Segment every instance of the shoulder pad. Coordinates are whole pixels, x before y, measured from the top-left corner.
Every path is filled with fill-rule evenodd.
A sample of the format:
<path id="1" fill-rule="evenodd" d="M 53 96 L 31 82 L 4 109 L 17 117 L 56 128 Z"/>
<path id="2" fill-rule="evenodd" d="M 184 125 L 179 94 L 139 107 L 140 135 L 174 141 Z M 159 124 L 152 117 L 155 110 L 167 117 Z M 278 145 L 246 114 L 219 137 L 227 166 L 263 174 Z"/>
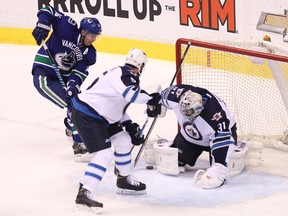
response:
<path id="1" fill-rule="evenodd" d="M 139 85 L 140 81 L 139 82 L 139 77 L 135 75 L 135 74 L 130 71 L 132 71 L 129 67 L 123 66 L 125 67 L 120 67 L 122 71 L 122 74 L 121 79 L 123 83 L 127 86 L 134 85 Z"/>

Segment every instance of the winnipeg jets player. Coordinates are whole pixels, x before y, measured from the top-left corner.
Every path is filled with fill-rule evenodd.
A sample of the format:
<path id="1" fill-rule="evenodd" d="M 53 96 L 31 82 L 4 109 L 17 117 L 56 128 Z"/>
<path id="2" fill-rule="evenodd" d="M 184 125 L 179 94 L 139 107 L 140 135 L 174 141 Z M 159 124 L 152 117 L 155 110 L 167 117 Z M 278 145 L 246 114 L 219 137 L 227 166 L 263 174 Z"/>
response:
<path id="1" fill-rule="evenodd" d="M 189 85 L 174 85 L 164 90 L 161 94 L 161 102 L 148 107 L 147 112 L 148 116 L 153 117 L 157 116 L 160 112 L 160 108 L 161 104 L 169 109 L 173 109 L 177 118 L 180 128 L 178 133 L 175 138 L 171 147 L 178 148 L 178 162 L 179 166 L 189 165 L 194 166 L 198 158 L 203 151 L 208 151 L 210 155 L 210 161 L 211 167 L 206 170 L 206 172 L 201 172 L 202 176 L 198 176 L 201 186 L 206 189 L 219 187 L 223 185 L 229 173 L 227 165 L 236 146 L 237 141 L 236 124 L 233 114 L 228 109 L 225 103 L 206 89 Z"/>
<path id="2" fill-rule="evenodd" d="M 102 208 L 103 204 L 95 200 L 92 192 L 97 192 L 100 182 L 111 162 L 114 157 L 116 167 L 118 171 L 117 182 L 118 193 L 143 194 L 146 189 L 146 185 L 140 182 L 130 175 L 132 167 L 131 164 L 131 144 L 138 145 L 142 144 L 144 140 L 143 135 L 139 136 L 141 130 L 138 124 L 132 122 L 126 112 L 128 106 L 132 103 L 146 104 L 160 94 L 154 93 L 150 95 L 140 88 L 140 83 L 139 78 L 147 62 L 146 54 L 141 50 L 133 48 L 129 52 L 126 58 L 124 66 L 115 67 L 106 71 L 96 79 L 86 90 L 75 96 L 72 100 L 73 106 L 72 119 L 85 145 L 90 153 L 97 152 L 86 168 L 83 179 L 82 178 L 76 201 L 77 204 L 83 205 L 94 208 Z M 113 152 L 111 145 L 115 148 Z M 122 129 L 124 127 L 126 131 Z"/>
<path id="3" fill-rule="evenodd" d="M 68 99 L 79 93 L 81 85 L 87 76 L 88 74 L 88 67 L 96 63 L 96 51 L 92 44 L 101 33 L 102 29 L 100 22 L 95 18 L 83 18 L 80 23 L 80 28 L 77 27 L 77 24 L 71 17 L 67 16 L 50 6 L 47 6 L 38 11 L 38 21 L 32 33 L 38 45 L 41 45 L 42 40 L 45 40 L 52 26 L 53 31 L 47 42 L 47 46 L 60 70 L 62 78 L 66 86 L 63 88 L 53 68 L 50 60 L 43 47 L 40 48 L 35 57 L 32 70 L 34 85 L 41 95 L 61 108 L 67 107 L 67 116 L 64 120 L 67 135 L 73 136 L 73 149 L 75 155 L 81 157 L 81 154 L 85 154 L 87 151 L 80 138 L 71 121 L 71 105 Z"/>

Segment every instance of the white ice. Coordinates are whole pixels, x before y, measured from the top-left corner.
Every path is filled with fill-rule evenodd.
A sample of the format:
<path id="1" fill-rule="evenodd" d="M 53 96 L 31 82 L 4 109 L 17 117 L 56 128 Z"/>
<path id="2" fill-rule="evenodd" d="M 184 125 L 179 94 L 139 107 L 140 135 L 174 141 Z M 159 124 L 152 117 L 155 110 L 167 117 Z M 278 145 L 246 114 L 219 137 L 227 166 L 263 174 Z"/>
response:
<path id="1" fill-rule="evenodd" d="M 63 119 L 66 111 L 60 109 L 38 94 L 32 83 L 31 66 L 38 46 L 31 46 L 4 44 L 0 44 L 1 55 L 0 62 L 1 67 L 0 90 L 1 107 L 0 112 L 0 138 L 1 142 L 0 159 L 0 216 L 43 216 L 94 215 L 90 212 L 76 211 L 74 202 L 78 188 L 78 182 L 82 175 L 86 164 L 75 162 L 71 146 L 71 141 L 67 139 L 64 133 Z M 140 216 L 153 215 L 173 216 L 178 215 L 193 215 L 197 216 L 206 215 L 221 216 L 226 215 L 253 216 L 257 215 L 266 216 L 272 215 L 277 216 L 288 215 L 288 153 L 275 149 L 263 148 L 263 161 L 260 167 L 253 170 L 246 170 L 240 175 L 230 179 L 223 187 L 213 190 L 204 190 L 193 187 L 193 176 L 197 168 L 208 168 L 207 155 L 202 155 L 194 170 L 175 176 L 166 176 L 157 172 L 157 170 L 145 170 L 145 161 L 142 157 L 132 174 L 147 185 L 147 195 L 125 196 L 116 194 L 116 178 L 113 174 L 113 163 L 104 178 L 96 198 L 105 205 L 103 215 L 115 215 L 119 216 L 136 215 Z M 175 63 L 151 59 L 141 79 L 142 87 L 151 93 L 159 83 L 164 88 L 168 86 L 176 70 Z M 111 67 L 123 64 L 124 56 L 104 53 L 98 53 L 98 61 L 90 70 L 90 75 L 82 86 L 85 87 L 100 73 Z M 172 111 L 168 111 L 166 117 L 158 120 L 152 134 L 151 139 L 157 135 L 172 140 L 177 130 L 176 121 Z M 129 113 L 133 119 L 141 125 L 145 122 L 144 105 L 130 105 Z M 135 148 L 133 152 L 134 157 L 139 148 Z"/>

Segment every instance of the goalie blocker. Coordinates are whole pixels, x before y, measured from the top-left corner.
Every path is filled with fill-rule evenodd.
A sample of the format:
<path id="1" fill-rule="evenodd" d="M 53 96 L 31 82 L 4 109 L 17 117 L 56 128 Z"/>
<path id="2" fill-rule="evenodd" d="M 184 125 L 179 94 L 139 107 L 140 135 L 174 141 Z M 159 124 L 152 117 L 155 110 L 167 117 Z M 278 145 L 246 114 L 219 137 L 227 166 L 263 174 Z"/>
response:
<path id="1" fill-rule="evenodd" d="M 169 175 L 177 175 L 181 172 L 185 172 L 185 167 L 178 166 L 178 149 L 170 147 L 173 143 L 173 142 L 162 138 L 148 143 L 144 151 L 144 157 L 147 164 L 151 164 L 156 165 L 157 170 L 161 173 Z M 245 167 L 255 167 L 260 166 L 262 159 L 262 153 L 263 143 L 256 141 L 239 141 L 236 148 L 233 153 L 230 161 L 227 166 L 229 172 L 228 176 L 231 177 L 238 175 L 243 171 Z"/>

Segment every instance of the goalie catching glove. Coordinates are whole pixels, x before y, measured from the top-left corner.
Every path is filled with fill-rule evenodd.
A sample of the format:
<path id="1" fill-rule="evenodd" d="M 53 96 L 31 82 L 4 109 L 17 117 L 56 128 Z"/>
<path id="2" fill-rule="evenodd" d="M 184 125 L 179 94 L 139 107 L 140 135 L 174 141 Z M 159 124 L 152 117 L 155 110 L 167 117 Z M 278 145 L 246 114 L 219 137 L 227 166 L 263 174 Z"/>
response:
<path id="1" fill-rule="evenodd" d="M 162 96 L 158 93 L 153 93 L 149 95 L 153 98 L 147 102 L 147 113 L 148 117 L 154 117 L 158 116 L 160 117 L 164 117 L 166 114 L 167 109 L 160 103 L 161 97 Z"/>
<path id="2" fill-rule="evenodd" d="M 36 25 L 36 26 L 33 31 L 32 34 L 36 41 L 37 45 L 41 45 L 42 41 L 46 39 L 50 30 L 51 29 L 50 24 L 48 21 L 44 20 L 39 20 Z"/>
<path id="3" fill-rule="evenodd" d="M 122 123 L 122 124 L 125 128 L 125 129 L 129 134 L 131 138 L 132 144 L 135 145 L 141 145 L 144 141 L 144 136 L 145 135 L 141 134 L 141 130 L 140 127 L 137 123 L 133 123 L 131 122 L 133 121 L 129 120 Z"/>

